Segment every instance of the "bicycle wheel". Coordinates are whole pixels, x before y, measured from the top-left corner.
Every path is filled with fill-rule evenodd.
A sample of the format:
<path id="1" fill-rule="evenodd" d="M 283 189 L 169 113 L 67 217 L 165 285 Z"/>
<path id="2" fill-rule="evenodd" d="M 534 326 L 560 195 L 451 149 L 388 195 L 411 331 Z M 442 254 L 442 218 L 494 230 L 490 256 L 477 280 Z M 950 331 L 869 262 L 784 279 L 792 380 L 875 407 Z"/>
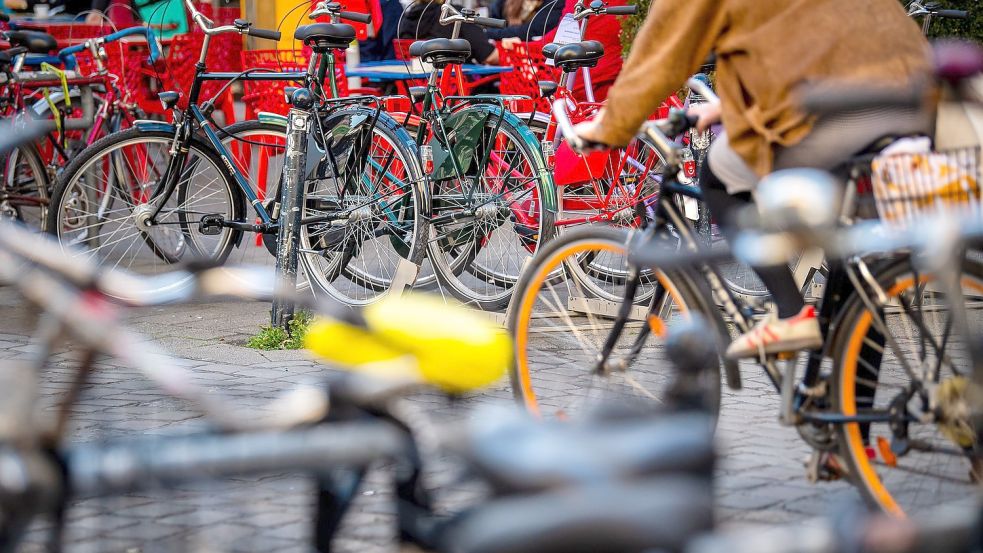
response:
<path id="1" fill-rule="evenodd" d="M 245 178 L 261 203 L 269 209 L 278 199 L 280 181 L 285 160 L 286 144 L 286 121 L 277 121 L 250 120 L 238 122 L 224 128 L 219 133 L 223 143 L 230 152 L 236 167 Z M 265 237 L 259 233 L 246 232 L 238 247 L 230 254 L 228 262 L 238 264 L 272 264 L 275 258 L 275 248 L 271 252 L 266 246 L 266 241 L 275 240 L 275 234 Z"/>
<path id="2" fill-rule="evenodd" d="M 424 251 L 420 235 L 425 225 L 421 210 L 427 204 L 420 184 L 423 180 L 415 145 L 409 135 L 385 112 L 375 119 L 375 110 L 363 108 L 346 108 L 331 113 L 321 121 L 325 150 L 313 173 L 308 176 L 300 241 L 302 262 L 313 289 L 348 305 L 365 305 L 412 285 Z"/>
<path id="3" fill-rule="evenodd" d="M 612 330 L 615 315 L 628 291 L 625 282 L 608 284 L 607 295 L 617 301 L 592 296 L 573 268 L 580 266 L 585 256 L 604 257 L 605 263 L 627 272 L 628 231 L 594 225 L 572 230 L 551 241 L 535 257 L 520 281 L 507 318 L 507 326 L 515 339 L 516 361 L 511 373 L 513 392 L 518 402 L 531 412 L 544 417 L 564 417 L 590 407 L 610 396 L 660 402 L 673 375 L 662 353 L 660 334 L 686 313 L 698 308 L 687 289 L 661 272 L 650 272 L 651 280 L 658 283 L 661 291 L 653 294 L 649 305 L 633 305 L 629 320 L 613 345 L 612 353 L 602 371 L 595 370 L 597 360 Z M 708 395 L 715 409 L 719 405 L 720 377 L 719 368 L 707 374 Z M 568 278 L 552 277 L 561 268 Z"/>
<path id="4" fill-rule="evenodd" d="M 99 140 L 75 159 L 62 174 L 54 191 L 48 221 L 48 231 L 58 237 L 62 244 L 75 248 L 76 254 L 95 258 L 99 264 L 109 267 L 122 267 L 148 276 L 171 270 L 174 263 L 199 259 L 212 263 L 224 261 L 241 236 L 241 232 L 224 227 L 216 234 L 202 234 L 198 224 L 205 215 L 217 215 L 226 220 L 241 220 L 243 216 L 242 198 L 225 171 L 223 162 L 209 145 L 197 139 L 190 141 L 187 161 L 178 179 L 177 187 L 164 202 L 160 196 L 167 171 L 173 134 L 166 131 L 145 131 L 133 128 Z M 149 217 L 161 202 L 163 205 L 154 224 L 148 224 Z"/>
<path id="5" fill-rule="evenodd" d="M 441 286 L 461 301 L 483 310 L 497 310 L 505 308 L 525 264 L 535 251 L 552 236 L 555 207 L 553 185 L 537 142 L 531 132 L 510 113 L 488 105 L 473 105 L 455 112 L 442 124 L 452 130 L 453 147 L 448 152 L 434 143 L 436 166 L 432 179 L 430 236 L 427 241 L 427 256 Z"/>
<path id="6" fill-rule="evenodd" d="M 842 424 L 838 430 L 840 451 L 852 479 L 869 503 L 891 514 L 902 515 L 916 513 L 974 498 L 980 489 L 970 469 L 979 471 L 980 453 L 972 453 L 975 434 L 969 426 L 965 391 L 972 369 L 963 337 L 953 327 L 947 301 L 937 291 L 932 276 L 915 272 L 908 261 L 898 262 L 874 274 L 889 300 L 872 311 L 856 295 L 843 311 L 833 355 L 832 391 L 834 408 L 844 415 L 869 414 L 890 416 L 891 422 Z M 963 298 L 954 299 L 966 303 L 974 340 L 980 339 L 983 319 L 983 264 L 967 259 L 961 274 Z"/>
<path id="7" fill-rule="evenodd" d="M 35 146 L 21 146 L 11 151 L 5 158 L 3 181 L 0 187 L 0 219 L 13 219 L 40 230 L 45 229 L 49 198 L 50 187 L 46 168 Z"/>

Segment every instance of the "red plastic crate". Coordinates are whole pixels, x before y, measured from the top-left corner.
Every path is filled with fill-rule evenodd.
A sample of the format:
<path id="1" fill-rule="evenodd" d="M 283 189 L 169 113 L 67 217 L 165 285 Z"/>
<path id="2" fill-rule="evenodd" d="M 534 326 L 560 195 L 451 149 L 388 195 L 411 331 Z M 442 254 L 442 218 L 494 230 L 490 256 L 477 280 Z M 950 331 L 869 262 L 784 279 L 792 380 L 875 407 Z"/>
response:
<path id="1" fill-rule="evenodd" d="M 501 94 L 528 96 L 536 100 L 536 107 L 538 111 L 550 112 L 550 100 L 541 97 L 538 82 L 548 80 L 559 81 L 560 73 L 558 68 L 546 64 L 546 60 L 542 53 L 542 42 L 522 42 L 513 44 L 511 48 L 505 48 L 499 42 L 497 46 L 499 53 L 501 65 L 513 67 L 512 72 L 501 73 L 500 88 Z"/>
<path id="2" fill-rule="evenodd" d="M 247 109 L 247 118 L 261 112 L 267 112 L 285 115 L 289 110 L 284 94 L 284 89 L 292 84 L 282 81 L 243 81 L 244 92 L 242 97 Z M 307 71 L 310 52 L 304 50 L 255 50 L 242 52 L 242 66 L 247 69 L 259 68 L 277 72 Z M 339 54 L 336 58 L 336 76 L 340 97 L 348 96 L 349 92 L 344 67 L 344 56 Z"/>

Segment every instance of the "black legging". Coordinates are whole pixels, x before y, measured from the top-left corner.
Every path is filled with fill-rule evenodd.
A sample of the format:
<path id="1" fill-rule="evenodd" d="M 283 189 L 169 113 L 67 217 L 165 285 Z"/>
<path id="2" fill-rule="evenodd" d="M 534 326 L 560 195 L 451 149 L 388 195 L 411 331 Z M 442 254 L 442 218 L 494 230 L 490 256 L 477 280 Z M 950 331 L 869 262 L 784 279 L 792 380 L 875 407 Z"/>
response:
<path id="1" fill-rule="evenodd" d="M 709 163 L 705 162 L 701 169 L 700 182 L 706 205 L 729 241 L 733 242 L 737 230 L 734 219 L 736 211 L 753 203 L 751 192 L 743 192 L 731 195 L 727 192 L 724 183 L 710 171 Z M 805 305 L 802 294 L 789 267 L 785 264 L 774 266 L 756 266 L 752 268 L 770 292 L 777 307 L 779 318 L 787 318 L 798 314 Z"/>

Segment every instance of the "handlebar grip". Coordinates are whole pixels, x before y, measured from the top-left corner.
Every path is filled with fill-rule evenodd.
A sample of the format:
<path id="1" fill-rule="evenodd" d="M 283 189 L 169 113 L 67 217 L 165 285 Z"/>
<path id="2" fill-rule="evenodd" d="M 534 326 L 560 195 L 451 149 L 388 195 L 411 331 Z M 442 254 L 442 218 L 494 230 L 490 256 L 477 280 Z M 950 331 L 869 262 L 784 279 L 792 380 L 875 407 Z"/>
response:
<path id="1" fill-rule="evenodd" d="M 10 21 L 10 16 L 6 13 L 0 12 L 0 22 L 5 22 L 5 23 Z"/>
<path id="2" fill-rule="evenodd" d="M 955 19 L 967 19 L 969 15 L 969 12 L 965 10 L 960 10 L 945 9 L 939 10 L 933 15 L 944 18 Z"/>
<path id="3" fill-rule="evenodd" d="M 483 27 L 496 28 L 505 28 L 507 25 L 507 21 L 500 19 L 481 17 L 475 17 L 473 21 L 476 24 Z"/>
<path id="4" fill-rule="evenodd" d="M 247 35 L 262 39 L 277 41 L 281 40 L 281 32 L 273 30 L 259 29 L 251 28 L 247 31 Z"/>
<path id="5" fill-rule="evenodd" d="M 357 12 L 342 11 L 337 15 L 342 19 L 367 24 L 371 22 L 371 15 Z"/>
<path id="6" fill-rule="evenodd" d="M 633 15 L 638 13 L 638 5 L 627 5 L 625 6 L 613 6 L 606 8 L 605 12 L 609 15 Z"/>

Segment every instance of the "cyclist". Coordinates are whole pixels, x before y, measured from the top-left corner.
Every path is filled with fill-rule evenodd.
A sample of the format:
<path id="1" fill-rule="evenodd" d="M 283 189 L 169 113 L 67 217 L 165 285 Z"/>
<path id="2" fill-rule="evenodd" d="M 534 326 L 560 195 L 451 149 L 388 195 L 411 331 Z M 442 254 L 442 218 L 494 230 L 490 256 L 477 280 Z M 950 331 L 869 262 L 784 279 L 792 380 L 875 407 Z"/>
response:
<path id="1" fill-rule="evenodd" d="M 929 76 L 928 43 L 897 0 L 869 0 L 844 4 L 838 0 L 655 0 L 635 40 L 624 68 L 610 91 L 605 109 L 596 119 L 577 125 L 577 132 L 585 141 L 612 147 L 627 145 L 647 117 L 714 52 L 717 60 L 717 89 L 722 99 L 721 105 L 703 104 L 689 109 L 698 116 L 700 130 L 720 121 L 725 129 L 712 145 L 700 180 L 708 207 L 726 233 L 732 229 L 734 213 L 750 201 L 759 178 L 776 169 L 798 167 L 832 169 L 886 136 L 926 134 L 931 130 L 931 118 L 913 110 L 867 110 L 816 119 L 801 112 L 795 104 L 795 90 L 806 82 L 911 87 Z M 807 306 L 788 266 L 754 267 L 771 294 L 778 310 L 729 346 L 727 356 L 735 359 L 821 346 L 822 339 L 814 307 Z"/>

